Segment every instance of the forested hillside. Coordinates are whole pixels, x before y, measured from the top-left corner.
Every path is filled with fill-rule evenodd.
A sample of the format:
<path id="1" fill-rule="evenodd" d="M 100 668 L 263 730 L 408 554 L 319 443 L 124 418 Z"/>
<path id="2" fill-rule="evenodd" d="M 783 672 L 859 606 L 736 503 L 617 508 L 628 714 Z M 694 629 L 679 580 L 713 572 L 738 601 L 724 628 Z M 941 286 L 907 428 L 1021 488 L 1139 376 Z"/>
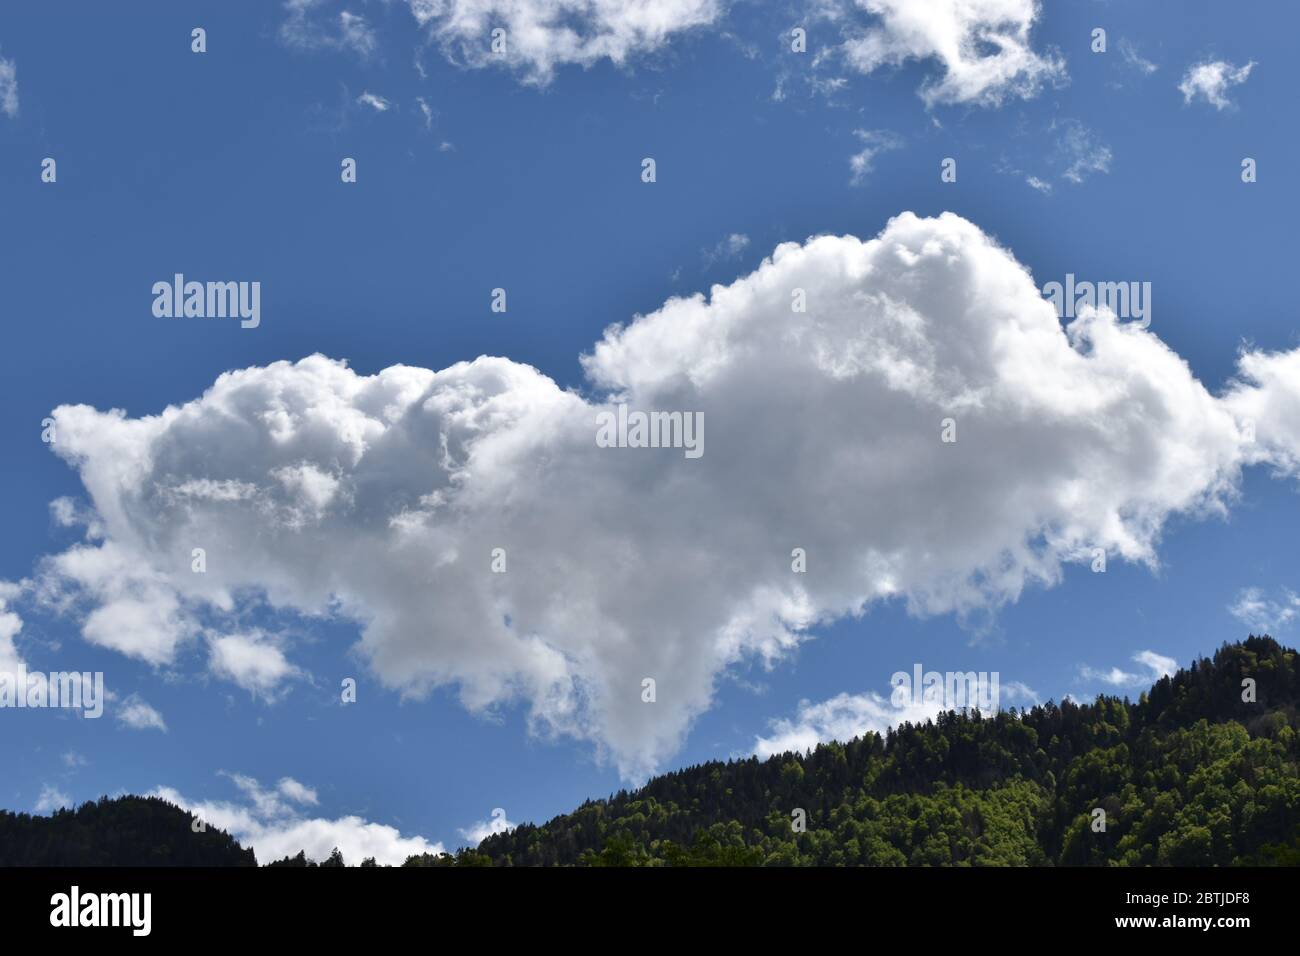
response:
<path id="1" fill-rule="evenodd" d="M 85 803 L 76 810 L 58 810 L 50 817 L 0 811 L 0 866 L 257 866 L 253 851 L 242 847 L 225 832 L 212 828 L 195 833 L 191 814 L 160 798 L 128 796 Z"/>
<path id="2" fill-rule="evenodd" d="M 525 824 L 453 855 L 411 857 L 405 866 L 873 865 L 1300 865 L 1300 719 L 1296 716 L 1300 687 L 1296 652 L 1267 637 L 1251 637 L 1156 683 L 1135 702 L 1105 696 L 1088 705 L 1065 702 L 987 716 L 947 713 L 936 722 L 819 747 L 812 753 L 704 764 L 654 778 L 643 788 L 590 802 L 541 826 Z M 254 854 L 220 831 L 193 832 L 191 815 L 157 798 L 123 797 L 44 817 L 0 812 L 0 865 L 256 865 Z M 318 865 L 301 853 L 270 866 L 344 866 L 338 850 Z M 802 809 L 807 829 L 796 833 L 791 814 Z"/>
<path id="3" fill-rule="evenodd" d="M 936 724 L 906 725 L 888 734 L 820 746 L 810 754 L 705 764 L 655 778 L 645 788 L 590 802 L 541 826 L 521 825 L 453 858 L 412 858 L 407 865 L 1174 865 L 1300 864 L 1300 785 L 1296 703 L 1300 693 L 1296 654 L 1268 637 L 1251 637 L 1160 681 L 1134 703 L 1106 696 L 1089 705 L 1067 702 L 989 716 L 944 714 Z M 794 832 L 792 811 L 806 811 L 806 833 Z M 1254 680 L 1254 702 L 1243 700 L 1245 679 Z M 1093 830 L 1096 810 L 1105 811 L 1105 831 Z"/>

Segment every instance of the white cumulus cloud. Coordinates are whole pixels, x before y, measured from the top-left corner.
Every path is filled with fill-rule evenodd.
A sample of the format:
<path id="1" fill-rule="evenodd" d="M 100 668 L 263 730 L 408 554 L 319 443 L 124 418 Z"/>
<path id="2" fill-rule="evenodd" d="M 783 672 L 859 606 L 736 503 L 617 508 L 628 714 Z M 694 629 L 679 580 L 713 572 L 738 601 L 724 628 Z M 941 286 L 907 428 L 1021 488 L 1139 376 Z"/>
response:
<path id="1" fill-rule="evenodd" d="M 256 696 L 272 698 L 284 681 L 299 674 L 298 669 L 287 660 L 284 654 L 267 635 L 258 631 L 209 637 L 209 666 L 213 673 L 238 685 Z"/>
<path id="2" fill-rule="evenodd" d="M 902 213 L 875 240 L 828 236 L 782 245 L 752 273 L 611 328 L 583 360 L 588 392 L 565 390 L 533 367 L 487 356 L 437 371 L 397 365 L 368 376 L 321 355 L 224 373 L 197 399 L 142 417 L 72 405 L 56 408 L 57 453 L 79 473 L 104 536 L 44 562 L 41 588 L 80 618 L 86 639 L 150 661 L 168 662 L 201 632 L 195 614 L 216 631 L 250 604 L 353 621 L 361 633 L 356 649 L 382 683 L 413 698 L 449 686 L 471 712 L 520 703 L 534 733 L 584 738 L 634 780 L 668 761 L 712 696 L 720 671 L 745 658 L 772 666 L 823 623 L 896 599 L 918 614 L 981 612 L 1015 600 L 1025 587 L 1056 584 L 1066 563 L 1091 561 L 1092 549 L 1155 566 L 1160 533 L 1170 515 L 1221 513 L 1233 498 L 1243 465 L 1257 462 L 1291 473 L 1300 455 L 1300 378 L 1286 374 L 1295 356 L 1244 354 L 1238 382 L 1216 397 L 1153 332 L 1089 309 L 1064 328 L 1027 270 L 976 226 L 950 213 L 932 219 Z M 633 409 L 701 412 L 707 426 L 703 457 L 687 459 L 680 449 L 598 448 L 595 416 L 621 402 Z M 233 496 L 183 496 L 175 490 L 203 480 L 253 490 Z M 190 572 L 194 542 L 207 548 L 207 574 Z M 791 572 L 791 549 L 806 549 L 808 573 Z M 642 702 L 643 679 L 657 681 L 657 702 Z M 329 481 L 284 481 L 308 467 Z M 506 573 L 492 573 L 495 548 L 507 552 Z M 946 418 L 955 422 L 956 442 L 940 441 Z M 806 297 L 807 312 L 791 311 L 796 289 Z M 103 612 L 135 627 L 108 629 Z"/>

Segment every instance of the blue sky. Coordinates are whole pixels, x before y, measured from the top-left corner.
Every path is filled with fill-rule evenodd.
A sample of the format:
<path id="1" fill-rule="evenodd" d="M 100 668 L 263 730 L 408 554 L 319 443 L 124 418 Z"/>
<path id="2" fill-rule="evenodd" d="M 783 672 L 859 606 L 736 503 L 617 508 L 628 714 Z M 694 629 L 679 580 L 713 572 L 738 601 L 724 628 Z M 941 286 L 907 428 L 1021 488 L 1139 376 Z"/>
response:
<path id="1" fill-rule="evenodd" d="M 909 3 L 811 4 L 673 2 L 662 8 L 682 26 L 649 38 L 585 9 L 571 17 L 582 43 L 516 50 L 503 64 L 481 54 L 486 42 L 414 2 L 296 3 L 7 4 L 0 12 L 0 206 L 6 238 L 0 276 L 7 335 L 0 356 L 3 527 L 0 561 L 15 651 L 32 670 L 102 671 L 114 698 L 100 721 L 54 711 L 4 711 L 0 758 L 11 768 L 0 804 L 18 810 L 160 787 L 251 836 L 262 857 L 306 834 L 393 857 L 423 841 L 454 847 L 498 806 L 510 821 L 539 821 L 634 781 L 647 764 L 590 714 L 568 730 L 564 713 L 540 727 L 526 678 L 467 706 L 454 662 L 387 636 L 386 680 L 357 641 L 365 623 L 347 613 L 303 614 L 305 601 L 236 593 L 233 609 L 196 604 L 165 654 L 148 655 L 84 633 L 88 617 L 114 585 L 52 569 L 47 557 L 105 543 L 59 513 L 97 521 L 88 474 L 40 440 L 40 422 L 60 405 L 123 410 L 133 420 L 199 398 L 222 373 L 322 354 L 367 377 L 396 364 L 437 371 L 483 355 L 505 357 L 594 402 L 602 391 L 581 364 L 610 325 L 657 313 L 666 301 L 749 276 L 779 244 L 821 235 L 875 238 L 899 212 L 959 214 L 1031 272 L 1036 286 L 1065 277 L 1152 283 L 1151 332 L 1216 396 L 1230 387 L 1241 351 L 1286 354 L 1297 347 L 1290 277 L 1298 246 L 1283 211 L 1295 208 L 1293 12 L 1287 5 L 1175 2 L 1023 4 L 1028 39 L 1000 83 L 936 56 L 897 25 Z M 1296 613 L 1294 460 L 1275 442 L 1257 463 L 1228 467 L 1222 514 L 1164 501 L 1149 563 L 1110 553 L 1104 576 L 1066 559 L 1058 580 L 919 614 L 928 585 L 844 617 L 829 596 L 800 641 L 700 672 L 713 688 L 653 750 L 659 770 L 754 751 L 757 741 L 807 723 L 818 701 L 887 691 L 890 673 L 912 667 L 996 671 L 1044 699 L 1138 690 L 1156 671 L 1133 659 L 1144 651 L 1182 663 L 1265 624 L 1284 640 Z M 150 287 L 178 272 L 200 279 L 261 281 L 261 325 L 154 317 Z M 233 475 L 221 436 L 197 428 L 178 457 L 193 478 Z M 214 643 L 235 619 L 257 651 L 222 670 Z M 437 688 L 402 686 L 403 655 L 445 670 Z M 141 534 L 122 588 L 141 588 L 149 516 L 132 513 Z M 848 52 L 864 35 L 898 56 L 871 67 Z M 123 711 L 143 700 L 166 726 L 130 726 Z M 107 462 L 124 446 L 95 447 L 93 419 L 80 453 Z M 340 706 L 337 687 L 346 675 L 360 680 L 358 704 Z M 492 0 L 453 5 L 497 24 Z M 804 26 L 809 52 L 790 51 L 790 29 Z M 780 520 L 755 497 L 751 524 Z M 356 159 L 358 182 L 340 182 L 342 158 Z M 496 287 L 509 291 L 505 315 L 488 308 Z M 207 52 L 191 52 L 191 28 L 206 29 Z M 1257 160 L 1258 182 L 1242 183 L 1242 158 Z M 956 158 L 957 182 L 941 182 L 940 162 Z M 40 181 L 43 158 L 57 160 L 57 182 Z M 690 521 L 706 537 L 713 512 L 703 508 Z M 1106 29 L 1107 52 L 1090 51 L 1093 28 Z M 641 182 L 642 158 L 656 159 L 656 182 Z M 930 27 L 955 30 L 938 3 Z M 618 639 L 654 643 L 653 626 Z M 538 494 L 524 523 L 554 504 Z M 1015 454 L 1036 457 L 1032 428 Z M 789 495 L 805 496 L 794 461 Z M 1147 381 L 1137 363 L 1117 380 Z"/>

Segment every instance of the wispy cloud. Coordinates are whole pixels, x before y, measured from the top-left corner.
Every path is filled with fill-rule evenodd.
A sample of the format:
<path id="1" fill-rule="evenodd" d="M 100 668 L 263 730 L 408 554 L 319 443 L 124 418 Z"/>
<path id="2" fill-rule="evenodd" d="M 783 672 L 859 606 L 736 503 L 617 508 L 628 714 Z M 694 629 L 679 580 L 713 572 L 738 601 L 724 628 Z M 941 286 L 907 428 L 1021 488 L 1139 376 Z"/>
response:
<path id="1" fill-rule="evenodd" d="M 155 729 L 167 732 L 167 726 L 161 714 L 153 707 L 137 695 L 133 694 L 124 700 L 120 706 L 116 708 L 117 719 L 128 727 L 139 730 L 148 729 Z"/>
<path id="2" fill-rule="evenodd" d="M 11 60 L 0 58 L 0 112 L 11 118 L 17 117 L 19 109 L 18 86 L 16 76 L 16 64 Z"/>
<path id="3" fill-rule="evenodd" d="M 1126 671 L 1118 667 L 1112 667 L 1107 670 L 1099 670 L 1087 665 L 1080 666 L 1079 677 L 1087 682 L 1101 682 L 1117 688 L 1144 688 L 1165 676 L 1171 675 L 1178 669 L 1176 660 L 1149 650 L 1145 650 L 1134 654 L 1131 660 L 1146 667 L 1146 673 L 1135 673 Z"/>
<path id="4" fill-rule="evenodd" d="M 1149 75 L 1157 71 L 1157 65 L 1141 56 L 1133 43 L 1126 38 L 1121 38 L 1118 45 L 1120 52 L 1125 63 L 1145 75 Z"/>
<path id="5" fill-rule="evenodd" d="M 1061 178 L 1076 184 L 1082 183 L 1089 174 L 1109 172 L 1112 159 L 1111 149 L 1099 139 L 1094 132 L 1075 120 L 1066 120 L 1052 126 L 1062 129 L 1056 147 L 1056 156 L 1062 167 Z"/>
<path id="6" fill-rule="evenodd" d="M 718 262 L 738 258 L 750 244 L 749 237 L 742 233 L 732 233 L 710 249 L 705 249 L 702 254 L 706 267 L 711 266 Z"/>
<path id="7" fill-rule="evenodd" d="M 323 0 L 287 0 L 284 6 L 288 14 L 279 31 L 281 42 L 295 50 L 344 50 L 352 52 L 364 59 L 370 57 L 377 49 L 377 36 L 363 16 L 344 9 L 334 18 L 316 14 L 325 6 Z"/>
<path id="8" fill-rule="evenodd" d="M 424 97 L 417 97 L 417 104 L 421 111 L 423 117 L 425 129 L 431 130 L 434 117 L 434 112 Z"/>
<path id="9" fill-rule="evenodd" d="M 1300 596 L 1287 589 L 1282 590 L 1277 598 L 1269 598 L 1262 588 L 1249 587 L 1241 590 L 1229 608 L 1231 614 L 1257 634 L 1275 634 L 1287 628 L 1300 614 Z"/>
<path id="10" fill-rule="evenodd" d="M 756 737 L 752 752 L 761 759 L 787 752 L 803 752 L 814 748 L 820 743 L 836 740 L 847 741 L 871 732 L 883 735 L 890 728 L 905 722 L 920 724 L 935 718 L 944 708 L 940 701 L 909 702 L 899 707 L 879 693 L 867 692 L 860 694 L 843 693 L 822 702 L 801 701 L 794 718 L 777 718 L 770 721 L 770 735 Z"/>
<path id="11" fill-rule="evenodd" d="M 904 143 L 898 135 L 886 130 L 864 130 L 860 129 L 853 132 L 862 144 L 862 148 L 850 158 L 851 180 L 852 185 L 860 185 L 874 168 L 874 162 L 877 156 L 884 152 L 900 148 Z"/>
<path id="12" fill-rule="evenodd" d="M 357 97 L 356 103 L 369 106 L 379 112 L 385 112 L 389 110 L 392 105 L 390 101 L 379 95 L 366 91 Z"/>

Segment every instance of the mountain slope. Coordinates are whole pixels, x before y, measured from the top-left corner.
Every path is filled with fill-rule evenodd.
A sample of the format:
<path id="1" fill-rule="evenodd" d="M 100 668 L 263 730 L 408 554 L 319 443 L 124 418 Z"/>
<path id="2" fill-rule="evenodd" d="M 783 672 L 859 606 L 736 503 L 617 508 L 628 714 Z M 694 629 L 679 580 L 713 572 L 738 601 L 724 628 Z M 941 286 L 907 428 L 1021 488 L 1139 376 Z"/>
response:
<path id="1" fill-rule="evenodd" d="M 1267 637 L 1251 637 L 1158 682 L 1136 702 L 1101 696 L 1092 704 L 1061 703 L 987 717 L 946 713 L 937 722 L 820 746 L 811 753 L 705 764 L 655 778 L 638 790 L 590 802 L 541 826 L 525 824 L 450 858 L 411 858 L 406 865 L 1165 865 L 1300 864 L 1300 787 L 1297 703 L 1300 693 L 1296 653 Z M 807 832 L 795 833 L 791 814 L 802 808 Z M 1254 702 L 1244 700 L 1243 679 L 1254 680 Z"/>
<path id="2" fill-rule="evenodd" d="M 210 828 L 203 832 L 193 832 L 193 816 L 172 804 L 156 797 L 128 796 L 85 803 L 76 810 L 60 810 L 48 817 L 0 811 L 0 866 L 257 866 L 252 849 L 245 849 L 223 831 Z"/>
<path id="3" fill-rule="evenodd" d="M 988 716 L 945 713 L 934 722 L 770 758 L 708 763 L 654 778 L 643 788 L 590 802 L 539 827 L 528 823 L 453 855 L 410 857 L 406 866 L 625 865 L 1300 865 L 1300 663 L 1295 652 L 1266 637 L 1251 637 L 1158 682 L 1135 703 L 1106 696 L 1084 706 L 1068 701 Z M 254 854 L 221 831 L 193 832 L 191 815 L 159 798 L 129 797 L 102 800 L 44 817 L 0 811 L 0 865 L 115 865 L 256 866 Z M 271 865 L 313 866 L 303 853 Z M 802 809 L 807 828 L 797 833 L 791 820 Z M 1253 700 L 1244 699 L 1247 680 L 1253 681 Z M 337 852 L 324 866 L 344 865 Z"/>

